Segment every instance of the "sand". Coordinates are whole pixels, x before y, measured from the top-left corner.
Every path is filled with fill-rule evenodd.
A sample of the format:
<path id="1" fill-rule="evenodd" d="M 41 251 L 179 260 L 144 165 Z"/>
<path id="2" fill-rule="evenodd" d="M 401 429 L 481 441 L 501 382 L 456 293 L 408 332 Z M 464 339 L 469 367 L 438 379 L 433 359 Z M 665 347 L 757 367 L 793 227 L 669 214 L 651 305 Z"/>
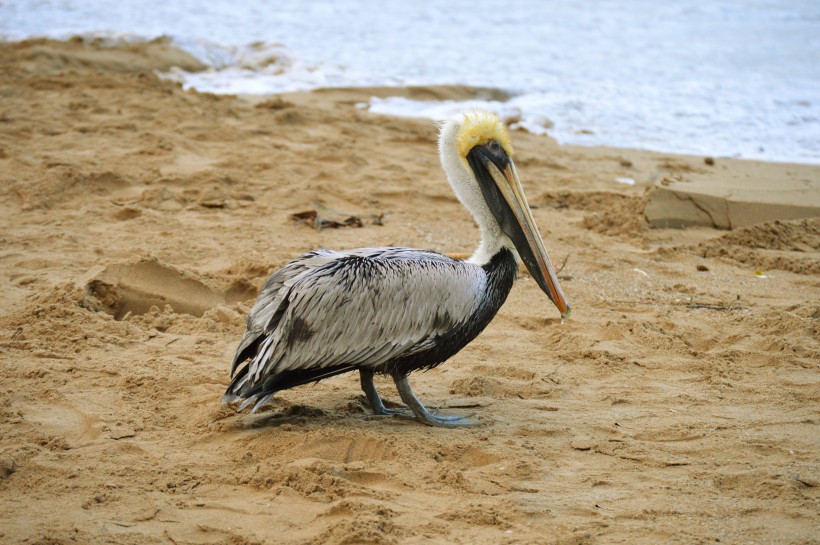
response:
<path id="1" fill-rule="evenodd" d="M 0 45 L 0 462 L 0 542 L 37 544 L 98 543 L 259 544 L 817 543 L 820 524 L 820 387 L 820 219 L 776 221 L 725 231 L 710 228 L 650 229 L 644 216 L 648 190 L 661 176 L 684 180 L 695 170 L 708 172 L 716 182 L 759 169 L 775 184 L 820 178 L 820 168 L 692 157 L 623 149 L 562 147 L 547 137 L 513 132 L 518 170 L 550 252 L 574 311 L 567 324 L 525 273 L 495 320 L 478 339 L 440 368 L 410 378 L 428 406 L 479 418 L 481 427 L 443 431 L 400 419 L 367 417 L 355 374 L 280 393 L 259 415 L 238 414 L 219 402 L 229 380 L 230 360 L 256 292 L 270 272 L 308 249 L 404 245 L 463 255 L 476 246 L 477 229 L 446 183 L 438 163 L 433 122 L 372 115 L 354 106 L 368 94 L 344 90 L 255 100 L 188 92 L 150 72 L 180 52 L 94 48 L 78 40 Z M 337 221 L 356 215 L 362 226 L 316 230 L 289 217 L 308 209 Z M 434 96 L 469 95 L 467 87 L 411 91 Z M 389 379 L 377 382 L 388 402 L 399 401 Z"/>
<path id="2" fill-rule="evenodd" d="M 684 176 L 664 176 L 655 182 L 648 194 L 644 214 L 651 227 L 684 227 L 697 225 L 727 229 L 734 229 L 779 220 L 814 218 L 820 216 L 820 179 L 817 175 L 817 167 L 810 165 L 792 165 L 788 176 L 782 176 L 783 166 L 778 164 L 769 165 L 756 162 L 734 162 L 731 168 L 723 167 L 724 173 L 716 180 L 713 172 L 714 158 L 704 158 L 704 167 L 694 168 Z M 769 169 L 774 170 L 770 176 Z"/>

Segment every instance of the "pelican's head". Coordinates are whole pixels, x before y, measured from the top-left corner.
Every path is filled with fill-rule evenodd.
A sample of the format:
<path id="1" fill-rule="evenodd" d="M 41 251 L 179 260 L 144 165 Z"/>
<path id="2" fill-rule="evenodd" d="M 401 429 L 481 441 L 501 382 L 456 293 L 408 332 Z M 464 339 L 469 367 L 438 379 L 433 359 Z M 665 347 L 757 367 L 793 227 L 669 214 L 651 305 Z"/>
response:
<path id="1" fill-rule="evenodd" d="M 493 114 L 486 112 L 475 112 L 458 116 L 442 125 L 439 142 L 439 151 L 443 167 L 456 194 L 463 205 L 471 211 L 482 232 L 482 243 L 474 258 L 480 262 L 486 262 L 503 247 L 516 251 L 539 286 L 556 306 L 563 317 L 567 317 L 570 310 L 538 231 L 525 196 L 512 158 L 513 150 L 509 135 L 503 123 Z"/>

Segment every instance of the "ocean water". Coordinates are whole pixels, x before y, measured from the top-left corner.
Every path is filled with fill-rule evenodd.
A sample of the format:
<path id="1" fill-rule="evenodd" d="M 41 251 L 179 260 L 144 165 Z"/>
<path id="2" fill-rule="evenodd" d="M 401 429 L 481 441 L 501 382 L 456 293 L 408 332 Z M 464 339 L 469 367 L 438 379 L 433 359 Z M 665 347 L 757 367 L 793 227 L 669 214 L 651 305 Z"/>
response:
<path id="1" fill-rule="evenodd" d="M 213 68 L 197 75 L 176 71 L 170 75 L 197 89 L 220 93 L 271 93 L 340 86 L 454 84 L 499 87 L 515 94 L 504 103 L 425 103 L 396 98 L 374 99 L 365 106 L 382 113 L 440 118 L 467 107 L 484 106 L 516 119 L 527 130 L 551 135 L 563 143 L 641 148 L 663 151 L 820 164 L 820 3 L 816 0 L 591 0 L 583 3 L 560 0 L 490 2 L 481 0 L 395 2 L 387 0 L 288 2 L 254 2 L 183 0 L 0 0 L 0 38 L 15 39 L 36 36 L 67 37 L 74 34 L 92 34 L 139 40 L 165 35 Z"/>

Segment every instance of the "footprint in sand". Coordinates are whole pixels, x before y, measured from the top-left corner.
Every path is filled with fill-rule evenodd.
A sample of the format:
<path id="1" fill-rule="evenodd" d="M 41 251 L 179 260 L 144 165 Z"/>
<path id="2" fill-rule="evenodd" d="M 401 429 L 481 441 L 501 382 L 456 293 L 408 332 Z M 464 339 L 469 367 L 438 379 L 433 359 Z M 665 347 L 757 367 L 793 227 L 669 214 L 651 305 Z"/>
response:
<path id="1" fill-rule="evenodd" d="M 190 314 L 199 318 L 208 310 L 222 304 L 231 304 L 252 298 L 255 294 L 253 287 L 249 285 L 239 287 L 233 286 L 223 292 L 209 286 L 193 275 L 164 264 L 153 258 L 142 257 L 124 262 L 95 267 L 87 274 L 82 283 L 88 291 L 100 300 L 104 308 L 119 321 L 129 314 L 135 315 L 145 314 L 154 306 L 162 308 L 169 304 L 176 312 Z"/>

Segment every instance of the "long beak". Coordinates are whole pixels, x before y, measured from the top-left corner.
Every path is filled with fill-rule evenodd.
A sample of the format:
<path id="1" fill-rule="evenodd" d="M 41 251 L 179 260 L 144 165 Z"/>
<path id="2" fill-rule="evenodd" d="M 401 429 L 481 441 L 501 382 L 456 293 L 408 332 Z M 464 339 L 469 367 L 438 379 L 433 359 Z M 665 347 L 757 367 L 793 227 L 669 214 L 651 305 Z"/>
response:
<path id="1" fill-rule="evenodd" d="M 487 180 L 485 176 L 477 176 L 480 185 L 490 208 L 498 221 L 503 231 L 512 241 L 531 275 L 559 310 L 563 319 L 568 318 L 571 309 L 562 291 L 555 272 L 536 225 L 524 193 L 513 160 L 505 155 L 500 169 L 488 154 L 480 153 L 471 155 L 468 159 L 475 172 L 477 166 L 474 159 L 479 159 L 485 170 L 492 180 Z"/>

